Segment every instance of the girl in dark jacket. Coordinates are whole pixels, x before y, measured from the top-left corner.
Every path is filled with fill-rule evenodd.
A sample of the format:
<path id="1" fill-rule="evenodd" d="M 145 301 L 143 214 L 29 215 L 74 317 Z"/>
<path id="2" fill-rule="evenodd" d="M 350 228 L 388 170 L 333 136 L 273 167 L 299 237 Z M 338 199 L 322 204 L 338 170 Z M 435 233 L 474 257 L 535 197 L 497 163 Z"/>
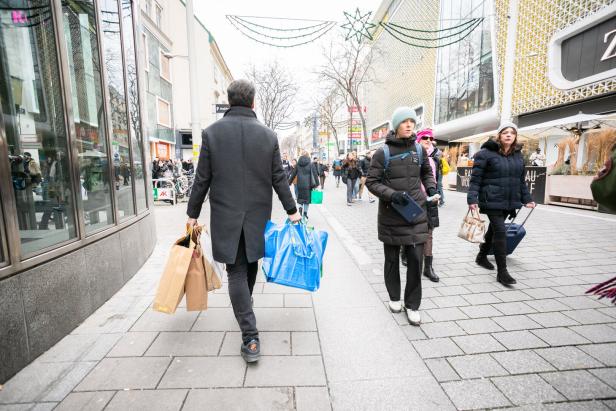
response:
<path id="1" fill-rule="evenodd" d="M 300 213 L 303 217 L 308 218 L 308 209 L 311 202 L 311 190 L 319 186 L 318 179 L 314 170 L 314 168 L 307 153 L 303 153 L 300 157 L 295 168 L 291 171 L 291 175 L 289 177 L 289 184 L 292 184 L 293 180 L 297 177 L 296 184 L 295 182 L 297 193 L 297 202 L 300 206 Z"/>
<path id="2" fill-rule="evenodd" d="M 346 176 L 347 180 L 347 205 L 351 205 L 353 201 L 353 192 L 356 184 L 361 175 L 361 171 L 359 167 L 359 163 L 356 157 L 355 153 L 348 153 L 346 160 L 343 163 L 343 172 Z"/>
<path id="3" fill-rule="evenodd" d="M 534 208 L 535 206 L 525 181 L 525 173 L 524 160 L 517 142 L 517 126 L 510 122 L 505 122 L 499 127 L 496 139 L 486 141 L 479 152 L 475 154 L 467 200 L 470 209 L 475 210 L 479 209 L 481 213 L 487 214 L 490 222 L 485 238 L 485 242 L 481 244 L 479 253 L 476 258 L 476 264 L 493 271 L 494 267 L 487 258 L 487 254 L 493 246 L 497 269 L 497 280 L 504 285 L 511 285 L 517 282 L 508 272 L 506 262 L 506 236 L 505 219 L 509 216 L 515 216 L 516 210 L 522 207 Z"/>
<path id="4" fill-rule="evenodd" d="M 391 158 L 399 154 L 410 153 L 406 158 L 392 159 L 385 171 L 385 156 L 382 148 L 378 149 L 372 157 L 366 184 L 367 189 L 379 198 L 378 225 L 378 237 L 384 244 L 385 262 L 384 269 L 385 283 L 390 298 L 389 307 L 392 312 L 400 312 L 402 308 L 400 301 L 400 272 L 399 253 L 402 245 L 407 256 L 407 271 L 406 288 L 404 294 L 404 305 L 408 320 L 413 325 L 420 325 L 421 319 L 418 311 L 421 301 L 421 277 L 423 254 L 423 245 L 428 237 L 428 223 L 425 211 L 410 224 L 392 207 L 392 203 L 403 205 L 408 205 L 407 193 L 420 206 L 424 206 L 427 201 L 438 201 L 439 197 L 436 193 L 436 184 L 425 149 L 419 146 L 422 154 L 418 155 L 414 131 L 416 120 L 415 111 L 407 107 L 400 107 L 394 112 L 391 123 L 393 128 L 387 136 L 385 144 L 389 147 Z M 429 197 L 422 190 L 422 183 Z"/>

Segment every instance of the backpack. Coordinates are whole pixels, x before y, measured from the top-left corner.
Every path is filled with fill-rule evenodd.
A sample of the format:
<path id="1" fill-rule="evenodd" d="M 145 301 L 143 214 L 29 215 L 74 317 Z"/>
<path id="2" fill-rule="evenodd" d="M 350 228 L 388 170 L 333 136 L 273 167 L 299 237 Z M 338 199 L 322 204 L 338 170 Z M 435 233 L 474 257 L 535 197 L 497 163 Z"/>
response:
<path id="1" fill-rule="evenodd" d="M 389 147 L 386 143 L 383 148 L 384 158 L 384 167 L 383 180 L 385 179 L 388 169 L 390 161 L 398 159 L 404 159 L 412 154 L 412 151 L 407 151 L 403 153 L 397 155 L 391 156 Z M 423 147 L 419 143 L 415 142 L 415 146 L 419 161 L 419 166 L 421 166 L 423 162 Z"/>
<path id="2" fill-rule="evenodd" d="M 342 162 L 339 160 L 335 160 L 333 163 L 334 170 L 338 171 L 342 170 Z"/>

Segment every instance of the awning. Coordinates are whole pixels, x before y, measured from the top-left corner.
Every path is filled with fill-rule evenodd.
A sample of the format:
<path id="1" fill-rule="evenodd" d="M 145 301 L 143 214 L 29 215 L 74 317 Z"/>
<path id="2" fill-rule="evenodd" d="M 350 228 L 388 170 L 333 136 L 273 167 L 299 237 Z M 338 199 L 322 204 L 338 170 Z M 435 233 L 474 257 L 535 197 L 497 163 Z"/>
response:
<path id="1" fill-rule="evenodd" d="M 583 128 L 587 129 L 598 128 L 603 125 L 616 126 L 616 115 L 612 114 L 607 115 L 593 114 L 585 114 L 580 112 L 576 115 L 521 128 L 518 132 L 530 138 L 541 138 L 561 134 L 566 135 L 570 133 L 566 126 L 573 126 L 579 124 Z"/>
<path id="2" fill-rule="evenodd" d="M 491 131 L 479 133 L 474 135 L 454 140 L 450 141 L 450 143 L 472 143 L 483 142 L 487 140 L 492 136 L 496 136 L 497 130 L 491 130 Z"/>

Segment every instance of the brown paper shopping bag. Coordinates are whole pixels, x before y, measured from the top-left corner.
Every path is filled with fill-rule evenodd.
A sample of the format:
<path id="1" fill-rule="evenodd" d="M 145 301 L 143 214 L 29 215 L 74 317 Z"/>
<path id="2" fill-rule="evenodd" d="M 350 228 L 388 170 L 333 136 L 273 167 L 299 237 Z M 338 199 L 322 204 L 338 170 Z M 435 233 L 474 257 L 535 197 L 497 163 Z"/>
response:
<path id="1" fill-rule="evenodd" d="M 204 262 L 202 250 L 198 242 L 194 249 L 186 278 L 185 288 L 186 298 L 186 307 L 187 311 L 201 311 L 207 309 L 208 297 L 208 288 L 206 284 L 206 270 Z"/>
<path id="2" fill-rule="evenodd" d="M 160 280 L 159 285 L 152 309 L 165 313 L 174 313 L 184 294 L 185 282 L 195 245 L 190 238 L 192 231 L 188 231 L 186 236 L 179 239 L 172 247 Z"/>

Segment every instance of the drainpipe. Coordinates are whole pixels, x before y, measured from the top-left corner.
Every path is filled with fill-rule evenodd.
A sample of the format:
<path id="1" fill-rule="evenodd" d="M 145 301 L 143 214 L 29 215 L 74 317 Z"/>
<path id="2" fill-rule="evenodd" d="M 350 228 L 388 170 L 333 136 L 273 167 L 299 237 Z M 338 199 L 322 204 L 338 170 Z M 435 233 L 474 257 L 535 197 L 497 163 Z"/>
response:
<path id="1" fill-rule="evenodd" d="M 197 59 L 195 47 L 195 40 L 193 0 L 186 0 L 186 19 L 187 29 L 188 51 L 188 62 L 190 86 L 191 119 L 191 123 L 193 150 L 193 162 L 196 166 L 198 159 L 201 143 L 201 130 L 199 118 L 198 96 Z"/>
<path id="2" fill-rule="evenodd" d="M 514 67 L 516 63 L 516 46 L 518 15 L 518 0 L 510 0 L 508 14 L 508 27 L 506 43 L 503 84 L 503 95 L 501 115 L 501 121 L 512 121 L 512 106 L 514 79 Z"/>

